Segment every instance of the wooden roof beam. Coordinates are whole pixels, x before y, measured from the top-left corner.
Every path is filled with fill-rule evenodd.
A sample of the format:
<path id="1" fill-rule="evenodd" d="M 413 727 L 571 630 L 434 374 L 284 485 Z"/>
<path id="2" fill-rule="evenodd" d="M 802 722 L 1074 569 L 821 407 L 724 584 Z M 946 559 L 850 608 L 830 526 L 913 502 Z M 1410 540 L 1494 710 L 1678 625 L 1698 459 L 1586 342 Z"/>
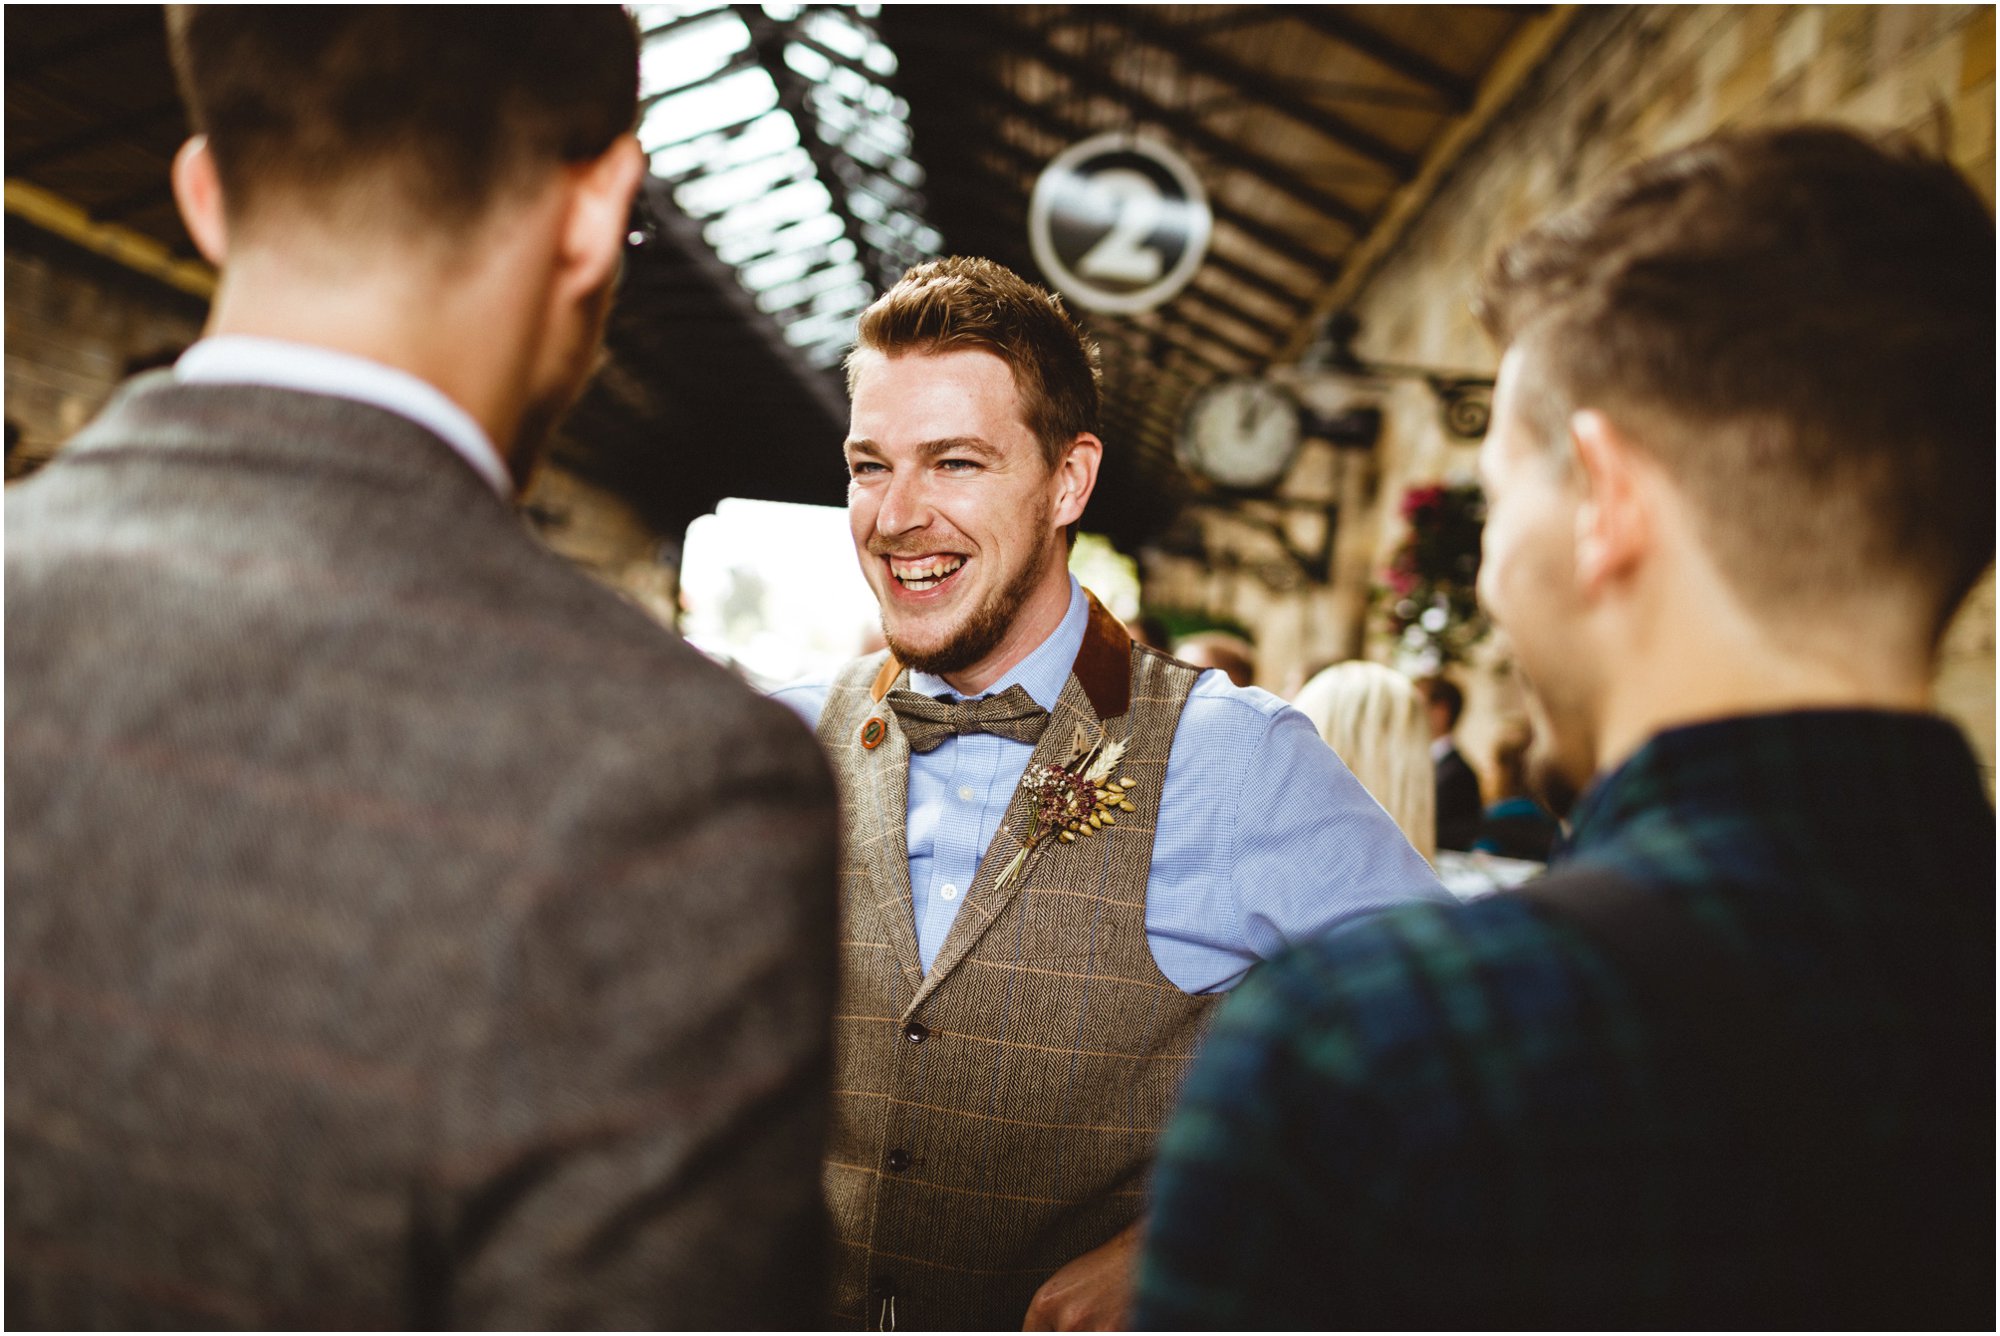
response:
<path id="1" fill-rule="evenodd" d="M 164 16 L 161 8 L 150 5 L 113 5 L 94 10 L 87 31 L 50 42 L 38 48 L 25 43 L 10 44 L 3 63 L 6 80 L 32 77 L 89 55 L 112 49 L 148 32 L 164 34 Z"/>
<path id="2" fill-rule="evenodd" d="M 1226 167 L 1252 176 L 1326 218 L 1345 226 L 1357 237 L 1366 233 L 1370 221 L 1358 207 L 1302 180 L 1295 171 L 1250 146 L 1227 139 L 1174 107 L 1170 107 L 1111 70 L 1098 67 L 1047 42 L 1027 43 L 1020 40 L 1029 35 L 1017 26 L 987 15 L 983 6 L 965 6 L 963 13 L 979 16 L 972 22 L 998 41 L 1016 48 L 1023 56 L 1066 78 L 1082 93 L 1107 95 L 1167 128 Z"/>
<path id="3" fill-rule="evenodd" d="M 1177 28 L 1152 18 L 1140 7 L 1122 4 L 1109 11 L 1117 23 L 1146 44 L 1167 51 L 1185 69 L 1233 87 L 1267 107 L 1356 154 L 1388 170 L 1399 185 L 1415 174 L 1415 156 L 1390 144 L 1352 122 L 1288 92 L 1264 72 L 1251 68 L 1235 58 L 1183 37 Z"/>
<path id="4" fill-rule="evenodd" d="M 1367 27 L 1350 16 L 1345 7 L 1321 5 L 1284 6 L 1282 16 L 1302 24 L 1362 54 L 1394 72 L 1436 91 L 1447 99 L 1453 112 L 1464 112 L 1472 107 L 1475 89 L 1472 81 L 1448 70 L 1427 57 Z"/>
<path id="5" fill-rule="evenodd" d="M 1143 359 L 1151 359 L 1155 356 L 1150 349 L 1141 346 L 1142 341 L 1156 340 L 1171 353 L 1178 353 L 1199 372 L 1211 377 L 1235 375 L 1237 370 L 1220 365 L 1205 353 L 1183 342 L 1168 332 L 1138 328 L 1130 325 L 1114 326 L 1108 324 L 1091 326 L 1092 336 L 1121 344 L 1134 351 Z M 1199 384 L 1203 381 L 1191 379 L 1189 384 Z M 1149 360 L 1147 365 L 1160 365 Z"/>
<path id="6" fill-rule="evenodd" d="M 5 167 L 9 176 L 24 176 L 42 165 L 69 157 L 131 134 L 145 131 L 182 116 L 182 103 L 176 98 L 101 120 L 74 133 L 49 140 L 8 155 Z"/>

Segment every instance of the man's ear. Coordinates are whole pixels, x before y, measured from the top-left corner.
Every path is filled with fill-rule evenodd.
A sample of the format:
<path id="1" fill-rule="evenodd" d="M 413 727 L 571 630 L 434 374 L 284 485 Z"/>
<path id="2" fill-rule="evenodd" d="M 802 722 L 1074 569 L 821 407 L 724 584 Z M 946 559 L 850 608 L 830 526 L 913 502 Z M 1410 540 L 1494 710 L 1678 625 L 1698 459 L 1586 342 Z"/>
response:
<path id="1" fill-rule="evenodd" d="M 1094 489 L 1102 458 L 1103 448 L 1101 440 L 1092 433 L 1081 433 L 1074 439 L 1055 471 L 1056 499 L 1054 520 L 1057 527 L 1066 527 L 1080 518 Z"/>
<path id="2" fill-rule="evenodd" d="M 228 239 L 222 190 L 214 160 L 205 135 L 197 135 L 184 142 L 173 159 L 170 176 L 174 197 L 191 238 L 202 255 L 219 270 L 226 260 Z"/>
<path id="3" fill-rule="evenodd" d="M 562 240 L 564 287 L 575 296 L 596 292 L 613 279 L 622 261 L 632 202 L 645 168 L 645 156 L 635 136 L 625 135 L 614 141 L 598 159 L 571 167 L 571 193 Z"/>
<path id="4" fill-rule="evenodd" d="M 1583 410 L 1571 415 L 1570 430 L 1573 451 L 1586 488 L 1577 512 L 1575 569 L 1583 589 L 1594 592 L 1609 582 L 1627 577 L 1653 549 L 1657 528 L 1651 484 L 1656 475 L 1649 460 L 1611 419 L 1598 410 Z"/>

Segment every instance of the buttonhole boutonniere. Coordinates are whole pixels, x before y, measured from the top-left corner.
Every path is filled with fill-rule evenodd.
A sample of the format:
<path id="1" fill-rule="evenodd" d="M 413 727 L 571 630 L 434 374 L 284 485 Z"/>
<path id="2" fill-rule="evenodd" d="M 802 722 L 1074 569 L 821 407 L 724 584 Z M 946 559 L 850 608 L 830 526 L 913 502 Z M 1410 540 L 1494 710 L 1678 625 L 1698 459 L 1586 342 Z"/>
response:
<path id="1" fill-rule="evenodd" d="M 1085 725 L 1078 724 L 1070 755 L 1064 763 L 1031 766 L 1022 783 L 1034 799 L 1030 826 L 1021 848 L 995 882 L 995 891 L 1004 889 L 1022 870 L 1032 850 L 1051 832 L 1067 843 L 1115 824 L 1115 812 L 1135 813 L 1130 796 L 1138 781 L 1114 775 L 1129 743 L 1095 737 Z"/>

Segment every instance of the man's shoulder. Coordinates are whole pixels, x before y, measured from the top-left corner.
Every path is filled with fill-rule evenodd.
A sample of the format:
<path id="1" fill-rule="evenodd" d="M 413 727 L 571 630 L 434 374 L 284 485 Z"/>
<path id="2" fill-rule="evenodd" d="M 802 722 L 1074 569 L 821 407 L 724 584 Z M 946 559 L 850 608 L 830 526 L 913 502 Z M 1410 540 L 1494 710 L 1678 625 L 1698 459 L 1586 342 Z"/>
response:
<path id="1" fill-rule="evenodd" d="M 830 670 L 819 671 L 770 689 L 769 698 L 791 710 L 810 727 L 817 727 L 829 703 L 837 695 L 848 695 L 871 687 L 890 655 L 886 649 L 843 662 Z"/>
<path id="2" fill-rule="evenodd" d="M 1176 734 L 1176 753 L 1183 758 L 1203 759 L 1249 753 L 1262 744 L 1289 714 L 1304 723 L 1304 717 L 1278 696 L 1258 687 L 1238 687 L 1220 670 L 1205 669 L 1191 686 L 1182 708 Z"/>
<path id="3" fill-rule="evenodd" d="M 1383 1071 L 1401 1069 L 1420 1048 L 1478 1049 L 1492 1058 L 1564 1046 L 1570 1029 L 1597 995 L 1603 979 L 1586 944 L 1517 895 L 1504 892 L 1468 903 L 1416 902 L 1398 905 L 1289 948 L 1253 973 L 1227 1008 L 1240 1042 L 1269 1043 L 1315 1038 L 1309 1049 L 1342 1069 L 1328 1074 L 1373 1080 Z"/>

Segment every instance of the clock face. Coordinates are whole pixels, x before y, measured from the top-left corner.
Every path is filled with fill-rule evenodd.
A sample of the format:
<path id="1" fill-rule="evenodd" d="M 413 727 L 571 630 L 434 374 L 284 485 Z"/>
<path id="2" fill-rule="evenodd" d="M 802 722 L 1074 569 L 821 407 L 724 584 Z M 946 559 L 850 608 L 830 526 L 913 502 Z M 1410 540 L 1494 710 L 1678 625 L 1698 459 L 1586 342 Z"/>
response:
<path id="1" fill-rule="evenodd" d="M 1282 385 L 1244 377 L 1219 381 L 1203 389 L 1192 402 L 1183 420 L 1178 451 L 1182 464 L 1220 486 L 1241 491 L 1271 487 L 1284 475 L 1298 446 L 1301 432 L 1298 403 Z"/>

